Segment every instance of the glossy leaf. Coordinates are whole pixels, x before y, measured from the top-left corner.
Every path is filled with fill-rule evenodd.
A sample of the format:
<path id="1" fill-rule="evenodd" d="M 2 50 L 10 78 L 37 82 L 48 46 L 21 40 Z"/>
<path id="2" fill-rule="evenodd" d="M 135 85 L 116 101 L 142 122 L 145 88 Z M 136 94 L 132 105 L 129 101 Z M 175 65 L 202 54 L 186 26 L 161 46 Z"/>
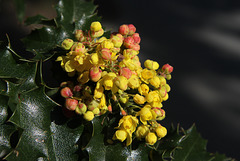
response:
<path id="1" fill-rule="evenodd" d="M 212 160 L 213 158 L 206 150 L 207 141 L 203 139 L 199 133 L 197 131 L 195 125 L 194 125 L 186 131 L 186 135 L 185 139 L 181 142 L 180 147 L 181 145 L 181 149 L 177 149 L 174 154 L 174 158 L 173 161 L 190 161 L 194 160 L 205 161 Z"/>
<path id="2" fill-rule="evenodd" d="M 67 38 L 71 38 L 71 34 L 62 28 L 60 27 L 57 28 L 53 27 L 42 27 L 44 28 L 34 30 L 31 34 L 23 39 L 24 44 L 25 44 L 28 51 L 32 52 L 35 56 L 33 59 L 34 60 L 45 60 L 49 58 L 55 54 L 52 50 L 62 43 L 62 41 Z"/>
<path id="3" fill-rule="evenodd" d="M 42 158 L 48 160 L 76 160 L 78 155 L 74 154 L 77 148 L 75 145 L 81 134 L 83 127 L 79 126 L 78 128 L 72 129 L 64 125 L 57 125 L 51 121 L 50 114 L 53 109 L 57 104 L 49 98 L 44 92 L 44 88 L 42 87 L 27 92 L 23 94 L 21 94 L 20 99 L 21 102 L 19 103 L 10 120 L 14 124 L 23 129 L 23 132 L 21 136 L 18 144 L 14 151 L 7 156 L 7 160 L 37 160 L 38 158 Z"/>
<path id="4" fill-rule="evenodd" d="M 105 116 L 100 116 L 102 117 L 97 117 L 92 121 L 93 127 L 93 135 L 89 143 L 86 148 L 89 154 L 89 160 L 93 161 L 97 161 L 101 160 L 110 161 L 114 159 L 114 160 L 118 161 L 137 160 L 139 161 L 144 160 L 142 161 L 148 160 L 148 153 L 151 149 L 143 144 L 138 145 L 136 149 L 131 149 L 131 146 L 127 147 L 118 141 L 116 143 L 110 144 L 106 141 L 111 140 L 114 131 L 114 127 L 112 123 L 116 121 L 110 120 L 110 124 L 105 122 L 107 122 L 107 118 L 105 118 L 104 124 L 102 124 L 104 117 Z"/>
<path id="5" fill-rule="evenodd" d="M 41 15 L 35 15 L 37 16 L 29 17 L 27 18 L 24 23 L 27 25 L 38 24 L 46 25 L 48 26 L 52 26 L 56 25 L 54 21 L 55 20 L 50 20 L 47 18 Z"/>

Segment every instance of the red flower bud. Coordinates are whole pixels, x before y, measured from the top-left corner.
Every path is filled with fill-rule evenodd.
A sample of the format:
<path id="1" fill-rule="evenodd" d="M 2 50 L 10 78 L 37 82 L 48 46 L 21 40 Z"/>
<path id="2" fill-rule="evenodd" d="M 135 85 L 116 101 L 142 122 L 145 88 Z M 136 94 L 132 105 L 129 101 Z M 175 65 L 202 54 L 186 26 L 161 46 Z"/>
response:
<path id="1" fill-rule="evenodd" d="M 80 85 L 76 85 L 75 87 L 74 85 L 73 91 L 76 92 L 80 92 L 82 88 Z"/>
<path id="2" fill-rule="evenodd" d="M 74 111 L 76 108 L 78 104 L 78 100 L 69 98 L 67 98 L 65 104 L 66 108 L 71 111 Z"/>
<path id="3" fill-rule="evenodd" d="M 126 24 L 122 25 L 119 27 L 119 33 L 125 36 L 126 34 L 127 36 L 129 32 L 129 28 L 128 25 L 124 25 Z"/>
<path id="4" fill-rule="evenodd" d="M 112 54 L 110 50 L 106 48 L 103 48 L 100 52 L 101 55 L 103 59 L 107 60 L 111 60 L 111 56 Z"/>
<path id="5" fill-rule="evenodd" d="M 63 87 L 65 88 L 61 89 L 60 93 L 62 97 L 67 98 L 74 96 L 73 95 L 73 94 L 70 88 L 68 87 Z"/>
<path id="6" fill-rule="evenodd" d="M 128 37 L 124 39 L 124 46 L 127 48 L 131 48 L 132 45 L 134 45 L 134 39 L 132 37 Z"/>
<path id="7" fill-rule="evenodd" d="M 162 71 L 166 73 L 166 74 L 170 74 L 173 70 L 173 67 L 168 64 L 166 64 L 162 66 Z"/>
<path id="8" fill-rule="evenodd" d="M 121 112 L 122 115 L 125 116 L 127 115 L 126 111 L 122 109 Z"/>
<path id="9" fill-rule="evenodd" d="M 133 35 L 136 31 L 136 27 L 132 24 L 130 24 L 128 25 L 129 31 L 129 35 Z"/>
<path id="10" fill-rule="evenodd" d="M 132 36 L 132 38 L 133 38 L 135 43 L 139 44 L 141 40 L 141 39 L 138 33 L 134 33 Z"/>
<path id="11" fill-rule="evenodd" d="M 130 78 L 132 74 L 132 71 L 128 68 L 126 67 L 124 67 L 119 70 L 119 74 L 127 78 L 127 79 L 131 79 Z"/>
<path id="12" fill-rule="evenodd" d="M 98 68 L 100 67 L 93 66 L 90 70 L 90 77 L 92 81 L 97 82 L 101 77 L 101 73 L 102 73 L 101 69 Z"/>

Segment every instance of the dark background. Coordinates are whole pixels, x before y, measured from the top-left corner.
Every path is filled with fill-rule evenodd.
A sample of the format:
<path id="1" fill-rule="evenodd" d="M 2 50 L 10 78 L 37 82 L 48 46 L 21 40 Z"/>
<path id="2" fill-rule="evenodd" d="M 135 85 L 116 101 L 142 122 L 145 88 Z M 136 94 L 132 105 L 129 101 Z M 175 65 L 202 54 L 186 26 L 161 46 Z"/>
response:
<path id="1" fill-rule="evenodd" d="M 195 123 L 203 138 L 208 139 L 208 144 L 207 148 L 209 152 L 217 152 L 224 153 L 228 156 L 240 160 L 240 138 L 239 140 L 240 132 L 240 0 L 203 0 L 199 1 L 181 0 L 119 0 L 96 0 L 95 4 L 99 5 L 97 11 L 102 18 L 102 25 L 116 32 L 121 24 L 134 24 L 142 39 L 141 43 L 140 58 L 142 62 L 147 59 L 151 59 L 157 61 L 162 65 L 169 62 L 174 68 L 172 78 L 169 82 L 171 89 L 169 100 L 163 103 L 164 108 L 166 112 L 166 119 L 161 123 L 169 128 L 172 122 L 176 125 L 178 123 L 186 129 Z M 20 44 L 15 40 L 29 33 L 30 29 L 23 26 L 17 22 L 14 7 L 11 1 L 4 0 L 0 0 L 0 40 L 7 32 L 13 43 Z M 45 1 L 32 1 L 28 0 L 26 4 L 26 16 L 32 16 L 38 14 L 51 18 L 56 16 L 51 4 L 57 3 L 55 0 Z"/>

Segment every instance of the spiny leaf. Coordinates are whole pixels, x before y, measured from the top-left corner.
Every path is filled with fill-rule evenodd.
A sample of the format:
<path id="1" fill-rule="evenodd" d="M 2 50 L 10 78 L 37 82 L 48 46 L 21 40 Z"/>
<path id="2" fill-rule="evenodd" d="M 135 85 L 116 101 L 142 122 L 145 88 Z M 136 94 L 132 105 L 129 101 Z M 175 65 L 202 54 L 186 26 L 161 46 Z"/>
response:
<path id="1" fill-rule="evenodd" d="M 54 26 L 56 25 L 54 21 L 55 20 L 50 20 L 47 18 L 41 15 L 35 15 L 37 16 L 29 17 L 27 18 L 24 23 L 27 25 L 38 24 L 40 24 L 48 26 Z"/>
<path id="2" fill-rule="evenodd" d="M 23 39 L 24 44 L 26 44 L 26 47 L 28 51 L 32 52 L 36 56 L 32 59 L 35 60 L 44 60 L 48 59 L 55 54 L 52 50 L 58 46 L 56 45 L 60 45 L 62 41 L 66 38 L 71 38 L 72 32 L 72 30 L 70 33 L 65 30 L 61 27 L 57 28 L 53 27 L 42 27 L 44 28 L 34 30 L 31 34 Z"/>
<path id="3" fill-rule="evenodd" d="M 195 160 L 202 161 L 209 161 L 213 159 L 213 157 L 206 151 L 206 147 L 207 141 L 203 139 L 199 133 L 197 131 L 195 125 L 194 125 L 186 131 L 186 138 L 180 143 L 181 149 L 177 149 L 174 154 L 174 158 L 173 161 L 191 161 Z"/>
<path id="4" fill-rule="evenodd" d="M 7 156 L 7 160 L 36 160 L 39 158 L 44 158 L 47 160 L 76 160 L 77 155 L 74 154 L 77 147 L 74 146 L 79 138 L 81 134 L 83 127 L 79 125 L 79 128 L 73 129 L 66 126 L 57 125 L 51 121 L 50 114 L 53 109 L 57 104 L 49 98 L 44 92 L 44 87 L 41 87 L 21 94 L 20 98 L 21 102 L 19 103 L 10 120 L 14 124 L 23 129 L 23 132 L 21 136 L 18 144 L 14 151 Z"/>
<path id="5" fill-rule="evenodd" d="M 126 147 L 122 144 L 119 142 L 112 144 L 107 143 L 107 140 L 111 140 L 112 136 L 113 136 L 114 128 L 113 124 L 108 124 L 106 123 L 107 117 L 104 124 L 102 124 L 102 122 L 104 118 L 104 116 L 100 116 L 102 117 L 97 117 L 92 121 L 93 127 L 93 136 L 90 141 L 86 148 L 89 154 L 89 160 L 94 161 L 103 160 L 107 161 L 111 161 L 114 157 L 114 160 L 119 161 L 136 160 L 140 161 L 143 160 L 148 160 L 148 153 L 151 149 L 147 147 L 143 144 L 138 145 L 136 149 L 131 149 L 130 147 Z M 114 120 L 110 120 L 110 122 L 115 122 Z"/>

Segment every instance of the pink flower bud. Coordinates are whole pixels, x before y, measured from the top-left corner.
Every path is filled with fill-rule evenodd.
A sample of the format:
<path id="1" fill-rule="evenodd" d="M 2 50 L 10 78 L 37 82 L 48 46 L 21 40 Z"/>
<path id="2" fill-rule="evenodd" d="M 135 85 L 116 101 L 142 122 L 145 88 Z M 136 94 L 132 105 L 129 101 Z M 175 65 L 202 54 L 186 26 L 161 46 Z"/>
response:
<path id="1" fill-rule="evenodd" d="M 173 67 L 168 64 L 166 64 L 162 66 L 162 71 L 166 73 L 166 74 L 170 74 L 173 70 Z"/>
<path id="2" fill-rule="evenodd" d="M 78 104 L 78 100 L 69 98 L 67 98 L 65 104 L 66 108 L 71 111 L 74 111 L 76 108 Z"/>
<path id="3" fill-rule="evenodd" d="M 73 95 L 73 94 L 70 88 L 69 87 L 65 87 L 61 89 L 60 93 L 62 97 L 67 98 L 74 96 Z"/>
<path id="4" fill-rule="evenodd" d="M 134 39 L 132 37 L 128 37 L 124 39 L 124 46 L 127 48 L 131 48 L 132 46 L 133 44 L 134 46 Z"/>
<path id="5" fill-rule="evenodd" d="M 136 31 L 136 27 L 132 24 L 130 24 L 128 25 L 129 31 L 129 35 L 133 35 Z"/>
<path id="6" fill-rule="evenodd" d="M 102 73 L 101 69 L 98 68 L 100 67 L 93 66 L 90 70 L 90 78 L 93 82 L 97 82 L 101 77 L 101 73 Z"/>
<path id="7" fill-rule="evenodd" d="M 139 51 L 140 49 L 140 45 L 139 44 L 135 44 L 135 43 L 129 47 L 132 47 L 130 48 L 136 51 Z"/>
<path id="8" fill-rule="evenodd" d="M 119 33 L 123 35 L 123 36 L 128 35 L 129 31 L 129 29 L 128 25 L 124 25 L 126 24 L 122 25 L 119 27 Z"/>
<path id="9" fill-rule="evenodd" d="M 74 49 L 75 52 L 80 53 L 85 53 L 86 51 L 85 46 L 81 43 L 77 43 Z"/>
<path id="10" fill-rule="evenodd" d="M 141 40 L 141 39 L 138 33 L 134 33 L 132 36 L 132 38 L 133 38 L 135 43 L 139 44 Z"/>
<path id="11" fill-rule="evenodd" d="M 119 74 L 127 78 L 127 79 L 131 79 L 130 78 L 132 74 L 132 71 L 128 68 L 126 67 L 124 67 L 119 70 Z"/>
<path id="12" fill-rule="evenodd" d="M 75 87 L 74 85 L 73 91 L 76 92 L 80 92 L 82 88 L 80 85 L 76 85 Z"/>
<path id="13" fill-rule="evenodd" d="M 103 59 L 107 60 L 111 60 L 111 55 L 112 55 L 111 51 L 107 48 L 103 48 L 100 52 L 101 55 Z"/>

